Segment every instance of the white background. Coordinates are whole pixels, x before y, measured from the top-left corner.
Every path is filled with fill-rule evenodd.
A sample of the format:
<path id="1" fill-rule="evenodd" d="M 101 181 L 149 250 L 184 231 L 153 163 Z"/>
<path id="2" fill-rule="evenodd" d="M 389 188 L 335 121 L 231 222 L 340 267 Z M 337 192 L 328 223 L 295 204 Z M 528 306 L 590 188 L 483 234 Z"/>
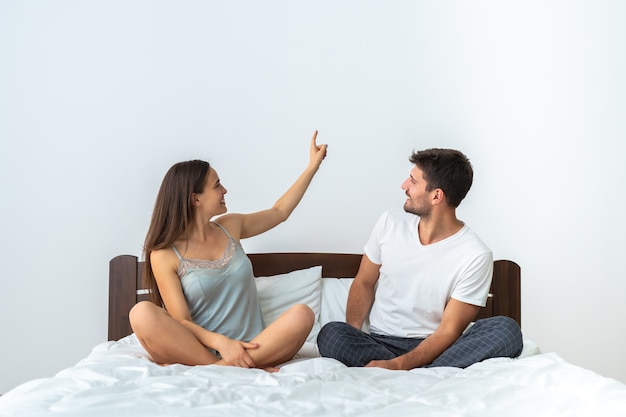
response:
<path id="1" fill-rule="evenodd" d="M 306 167 L 311 132 L 319 128 L 319 142 L 329 144 L 329 154 L 305 198 L 287 223 L 243 245 L 249 251 L 311 251 L 360 252 L 379 213 L 404 201 L 400 185 L 411 168 L 407 158 L 413 149 L 452 147 L 464 150 L 475 166 L 475 184 L 457 213 L 493 249 L 495 259 L 510 258 L 522 265 L 522 331 L 545 351 L 556 351 L 570 362 L 626 382 L 625 280 L 626 130 L 626 3 L 619 1 L 242 1 L 0 1 L 0 6 L 0 264 L 0 394 L 29 379 L 48 376 L 76 363 L 107 337 L 108 261 L 119 253 L 139 255 L 158 187 L 166 170 L 175 162 L 195 158 L 210 160 L 228 189 L 229 210 L 247 212 L 269 207 Z"/>

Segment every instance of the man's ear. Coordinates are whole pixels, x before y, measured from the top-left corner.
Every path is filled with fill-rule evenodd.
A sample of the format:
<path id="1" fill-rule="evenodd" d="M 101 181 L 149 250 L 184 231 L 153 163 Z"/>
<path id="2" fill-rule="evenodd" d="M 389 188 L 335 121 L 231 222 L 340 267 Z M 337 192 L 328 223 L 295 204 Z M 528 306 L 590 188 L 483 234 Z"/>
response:
<path id="1" fill-rule="evenodd" d="M 438 188 L 437 188 L 433 190 L 432 199 L 432 204 L 435 205 L 441 204 L 445 199 L 445 194 L 442 189 Z"/>

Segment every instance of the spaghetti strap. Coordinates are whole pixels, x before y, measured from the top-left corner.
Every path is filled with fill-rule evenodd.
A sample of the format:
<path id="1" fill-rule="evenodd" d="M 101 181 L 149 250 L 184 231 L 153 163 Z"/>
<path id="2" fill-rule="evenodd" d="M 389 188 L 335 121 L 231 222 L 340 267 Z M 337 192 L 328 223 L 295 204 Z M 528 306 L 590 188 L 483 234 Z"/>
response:
<path id="1" fill-rule="evenodd" d="M 171 245 L 171 246 L 174 251 L 178 257 L 180 259 L 178 260 L 183 260 L 182 256 L 180 254 L 176 248 L 174 244 Z"/>
<path id="2" fill-rule="evenodd" d="M 229 246 L 226 247 L 232 246 L 230 245 L 236 246 L 237 242 L 235 242 L 235 241 L 229 233 L 223 226 L 218 223 L 214 221 L 213 223 L 217 225 L 226 235 L 228 238 L 230 242 Z M 171 246 L 180 261 L 185 261 L 185 258 L 183 258 L 173 243 Z"/>
<path id="3" fill-rule="evenodd" d="M 213 223 L 220 227 L 228 237 L 229 239 L 234 241 L 234 240 L 227 230 L 222 225 L 215 221 Z"/>

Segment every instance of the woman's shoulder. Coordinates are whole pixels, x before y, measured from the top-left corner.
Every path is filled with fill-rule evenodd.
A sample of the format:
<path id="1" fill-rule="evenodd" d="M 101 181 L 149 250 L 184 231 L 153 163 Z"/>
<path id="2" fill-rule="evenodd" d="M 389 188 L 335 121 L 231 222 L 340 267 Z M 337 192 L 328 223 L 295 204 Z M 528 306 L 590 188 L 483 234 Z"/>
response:
<path id="1" fill-rule="evenodd" d="M 220 227 L 232 238 L 237 241 L 239 240 L 241 232 L 242 215 L 237 213 L 230 213 L 219 217 L 213 220 L 213 224 L 214 223 Z"/>
<path id="2" fill-rule="evenodd" d="M 164 266 L 171 265 L 178 266 L 178 257 L 172 246 L 160 249 L 154 250 L 150 253 L 150 261 L 153 267 L 158 266 Z"/>
<path id="3" fill-rule="evenodd" d="M 172 248 L 162 248 L 164 249 L 155 250 L 150 253 L 150 257 L 151 265 L 156 282 L 158 286 L 170 280 L 174 280 L 178 279 L 178 271 L 179 261 L 177 256 L 174 252 Z"/>

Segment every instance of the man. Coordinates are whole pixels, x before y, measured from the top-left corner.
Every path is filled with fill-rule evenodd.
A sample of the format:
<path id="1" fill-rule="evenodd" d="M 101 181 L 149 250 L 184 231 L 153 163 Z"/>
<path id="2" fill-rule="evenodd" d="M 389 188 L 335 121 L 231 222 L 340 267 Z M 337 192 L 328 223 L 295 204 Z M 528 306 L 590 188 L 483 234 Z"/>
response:
<path id="1" fill-rule="evenodd" d="M 491 250 L 456 216 L 456 209 L 471 187 L 474 172 L 464 153 L 449 149 L 429 149 L 413 153 L 409 160 L 415 165 L 402 185 L 407 197 L 403 210 L 391 209 L 380 217 L 365 247 L 361 265 L 349 292 L 345 322 L 331 322 L 324 326 L 318 335 L 318 346 L 322 356 L 334 358 L 349 366 L 364 366 L 406 370 L 418 367 L 444 366 L 465 367 L 490 357 L 517 357 L 521 352 L 523 343 L 520 328 L 514 320 L 507 317 L 496 317 L 480 320 L 467 329 L 481 307 L 485 306 L 491 282 L 493 263 Z M 360 331 L 369 313 L 370 333 Z"/>

